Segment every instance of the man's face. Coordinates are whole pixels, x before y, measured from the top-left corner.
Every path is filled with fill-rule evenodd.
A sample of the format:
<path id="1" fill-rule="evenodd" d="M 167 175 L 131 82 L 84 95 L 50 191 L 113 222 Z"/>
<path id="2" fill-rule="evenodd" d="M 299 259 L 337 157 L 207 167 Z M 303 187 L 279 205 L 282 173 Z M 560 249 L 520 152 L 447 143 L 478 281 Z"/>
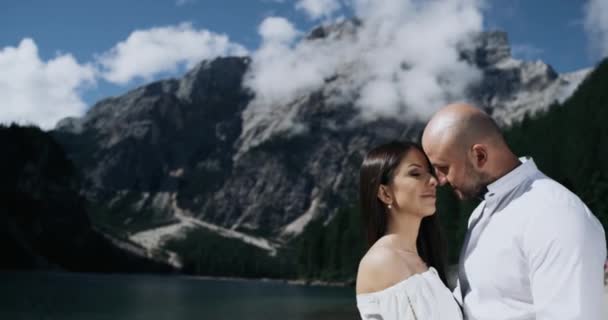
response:
<path id="1" fill-rule="evenodd" d="M 478 196 L 485 186 L 483 173 L 477 171 L 472 163 L 467 156 L 466 149 L 457 147 L 452 145 L 433 145 L 426 142 L 424 149 L 432 164 L 435 170 L 438 182 L 441 185 L 449 184 L 453 189 L 455 193 L 460 200 L 467 200 Z"/>

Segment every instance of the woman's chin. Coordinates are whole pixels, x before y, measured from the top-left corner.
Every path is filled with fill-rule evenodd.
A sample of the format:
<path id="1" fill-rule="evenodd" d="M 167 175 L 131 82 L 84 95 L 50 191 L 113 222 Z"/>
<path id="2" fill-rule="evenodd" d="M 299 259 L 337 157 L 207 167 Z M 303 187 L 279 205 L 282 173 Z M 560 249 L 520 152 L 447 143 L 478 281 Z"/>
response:
<path id="1" fill-rule="evenodd" d="M 431 209 L 431 207 L 427 208 L 427 210 L 424 210 L 423 214 L 425 217 L 434 215 L 436 211 L 436 207 L 434 205 Z"/>

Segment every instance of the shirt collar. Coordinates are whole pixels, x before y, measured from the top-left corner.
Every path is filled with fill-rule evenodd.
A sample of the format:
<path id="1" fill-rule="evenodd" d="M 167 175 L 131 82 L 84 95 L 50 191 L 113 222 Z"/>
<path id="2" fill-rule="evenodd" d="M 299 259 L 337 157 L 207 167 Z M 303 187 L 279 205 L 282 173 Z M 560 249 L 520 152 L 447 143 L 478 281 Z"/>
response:
<path id="1" fill-rule="evenodd" d="M 512 190 L 530 177 L 538 172 L 538 169 L 534 162 L 532 158 L 528 157 L 519 157 L 521 164 L 508 173 L 492 183 L 487 186 L 488 191 L 485 196 L 486 200 L 488 196 L 492 197 L 495 195 L 501 195 L 506 193 Z"/>

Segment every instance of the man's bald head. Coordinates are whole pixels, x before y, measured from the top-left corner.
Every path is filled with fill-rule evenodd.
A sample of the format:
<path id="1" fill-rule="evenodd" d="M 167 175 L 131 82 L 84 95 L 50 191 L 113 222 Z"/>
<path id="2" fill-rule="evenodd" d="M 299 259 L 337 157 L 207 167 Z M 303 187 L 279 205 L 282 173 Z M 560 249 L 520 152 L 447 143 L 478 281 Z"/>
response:
<path id="1" fill-rule="evenodd" d="M 423 133 L 422 143 L 432 149 L 443 146 L 449 145 L 461 150 L 477 143 L 504 144 L 504 140 L 499 128 L 491 117 L 479 109 L 470 105 L 458 103 L 445 106 L 433 116 L 427 125 Z"/>
<path id="2" fill-rule="evenodd" d="M 448 183 L 452 186 L 459 198 L 464 199 L 475 197 L 483 190 L 486 185 L 502 173 L 517 160 L 512 154 L 505 142 L 498 127 L 491 117 L 479 109 L 467 104 L 451 104 L 443 108 L 434 115 L 425 128 L 422 138 L 422 145 L 435 170 L 438 180 L 441 185 Z"/>

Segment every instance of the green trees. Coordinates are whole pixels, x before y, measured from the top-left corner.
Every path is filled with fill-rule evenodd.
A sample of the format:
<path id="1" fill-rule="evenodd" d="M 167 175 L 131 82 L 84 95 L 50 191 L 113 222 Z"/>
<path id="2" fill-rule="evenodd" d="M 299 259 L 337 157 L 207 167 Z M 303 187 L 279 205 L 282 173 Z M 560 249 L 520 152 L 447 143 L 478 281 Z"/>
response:
<path id="1" fill-rule="evenodd" d="M 201 228 L 193 228 L 184 233 L 184 238 L 172 239 L 165 244 L 164 248 L 178 253 L 183 265 L 183 272 L 190 274 L 210 276 L 222 276 L 256 278 L 295 278 L 295 267 L 289 251 L 281 251 L 275 256 L 270 256 L 267 251 L 245 243 L 240 240 L 227 238 Z"/>
<path id="2" fill-rule="evenodd" d="M 555 103 L 545 112 L 526 116 L 521 122 L 505 129 L 505 138 L 516 154 L 532 156 L 541 170 L 580 196 L 608 230 L 608 61 L 604 61 L 581 85 L 573 96 L 562 104 Z M 185 239 L 168 241 L 167 248 L 178 253 L 184 263 L 185 271 L 192 274 L 247 277 L 304 278 L 331 281 L 354 281 L 359 261 L 365 251 L 365 239 L 362 228 L 360 214 L 355 207 L 341 208 L 330 221 L 317 220 L 309 224 L 300 236 L 285 245 L 276 256 L 268 256 L 267 252 L 237 240 L 231 240 L 203 230 L 195 229 L 185 234 Z M 0 160 L 4 176 L 1 184 L 4 197 L 4 206 L 12 205 L 15 217 L 24 221 L 24 229 L 35 225 L 28 220 L 33 218 L 24 214 L 23 208 L 39 203 L 30 200 L 17 203 L 14 194 L 19 193 L 35 199 L 45 199 L 61 208 L 44 217 L 59 222 L 69 221 L 59 214 L 79 208 L 84 213 L 76 217 L 88 225 L 88 218 L 96 228 L 124 231 L 114 235 L 126 238 L 126 231 L 135 231 L 173 221 L 151 218 L 156 216 L 154 212 L 143 213 L 141 221 L 133 221 L 125 226 L 123 212 L 133 199 L 127 198 L 109 213 L 107 208 L 92 206 L 74 196 L 78 191 L 79 175 L 56 143 L 36 128 L 0 127 L 0 139 L 7 155 Z M 477 203 L 460 203 L 448 189 L 440 188 L 438 195 L 438 212 L 444 228 L 449 250 L 449 264 L 457 261 L 470 213 Z M 13 190 L 16 186 L 22 189 Z"/>
<path id="3" fill-rule="evenodd" d="M 579 87 L 573 96 L 562 104 L 555 103 L 545 112 L 525 116 L 523 120 L 504 130 L 506 140 L 515 153 L 521 156 L 531 156 L 542 171 L 574 192 L 583 200 L 603 224 L 605 230 L 608 230 L 608 59 L 600 64 Z M 351 280 L 355 277 L 358 261 L 362 255 L 365 240 L 360 225 L 360 218 L 356 209 L 341 210 L 325 227 L 318 221 L 309 225 L 299 239 L 298 252 L 298 276 L 328 280 Z M 478 202 L 459 202 L 448 188 L 440 188 L 438 192 L 437 211 L 443 226 L 448 246 L 448 263 L 453 264 L 457 262 L 467 226 L 468 217 Z"/>
<path id="4" fill-rule="evenodd" d="M 297 260 L 297 274 L 299 278 L 316 279 L 328 281 L 344 281 L 353 282 L 359 262 L 364 253 L 364 240 L 360 214 L 356 208 L 345 208 L 339 210 L 333 218 L 324 226 L 322 220 L 316 220 L 307 225 L 302 234 L 290 244 L 295 248 Z"/>
<path id="5" fill-rule="evenodd" d="M 579 87 L 573 96 L 561 104 L 554 103 L 547 112 L 529 116 L 523 121 L 505 130 L 505 135 L 509 144 L 517 154 L 531 156 L 542 171 L 574 192 L 585 202 L 606 228 L 608 224 L 608 127 L 607 123 L 608 119 L 608 59 L 597 67 Z"/>

